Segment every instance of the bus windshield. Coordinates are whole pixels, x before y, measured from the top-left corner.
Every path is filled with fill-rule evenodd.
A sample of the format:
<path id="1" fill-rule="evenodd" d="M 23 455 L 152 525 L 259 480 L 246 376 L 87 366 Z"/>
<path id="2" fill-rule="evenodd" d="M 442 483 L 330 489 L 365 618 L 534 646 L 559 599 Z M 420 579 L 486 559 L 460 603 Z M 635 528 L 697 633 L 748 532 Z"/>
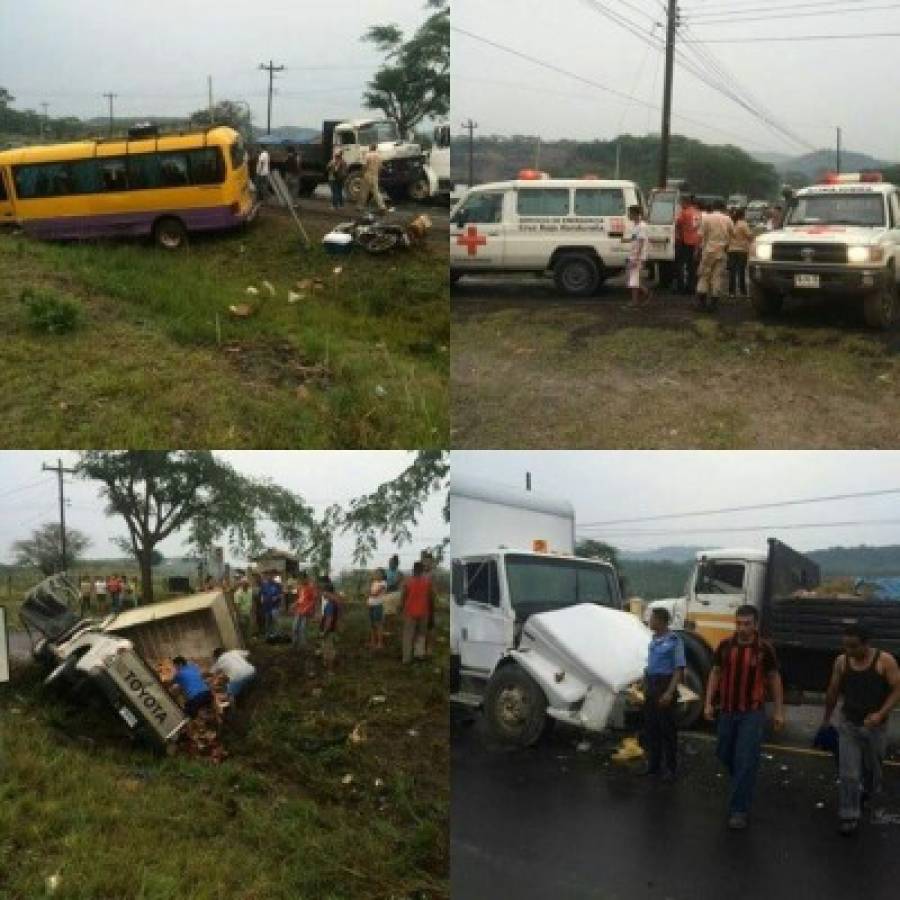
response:
<path id="1" fill-rule="evenodd" d="M 616 579 L 612 569 L 589 560 L 581 561 L 561 558 L 510 555 L 506 557 L 506 572 L 511 603 L 517 614 L 522 618 L 538 613 L 569 607 L 581 603 L 590 603 L 615 608 L 621 607 Z"/>

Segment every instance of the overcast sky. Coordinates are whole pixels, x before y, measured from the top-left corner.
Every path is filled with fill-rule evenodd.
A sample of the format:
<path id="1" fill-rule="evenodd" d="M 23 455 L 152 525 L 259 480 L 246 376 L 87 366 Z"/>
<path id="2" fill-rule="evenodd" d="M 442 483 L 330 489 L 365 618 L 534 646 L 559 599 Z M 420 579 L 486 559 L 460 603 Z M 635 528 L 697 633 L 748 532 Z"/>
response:
<path id="1" fill-rule="evenodd" d="M 764 548 L 766 537 L 773 536 L 803 550 L 837 546 L 900 544 L 900 493 L 887 496 L 709 516 L 586 530 L 580 527 L 588 523 L 880 490 L 900 489 L 900 452 L 886 451 L 621 451 L 455 451 L 451 457 L 452 475 L 466 474 L 509 486 L 525 488 L 525 472 L 532 472 L 532 490 L 574 502 L 578 535 L 597 538 L 624 549 L 640 550 L 675 545 Z M 858 525 L 797 529 L 777 527 L 792 524 L 825 524 L 832 522 L 869 522 L 894 518 L 893 525 Z M 752 531 L 730 532 L 723 529 L 754 526 Z M 693 533 L 693 529 L 709 529 L 703 533 Z"/>
<path id="2" fill-rule="evenodd" d="M 815 147 L 834 147 L 836 125 L 842 126 L 845 149 L 867 152 L 890 161 L 900 159 L 900 116 L 886 113 L 898 84 L 897 63 L 900 37 L 791 43 L 706 44 L 706 48 L 769 113 Z M 452 92 L 454 127 L 470 117 L 479 124 L 479 134 L 530 134 L 546 138 L 607 139 L 624 132 L 640 135 L 660 131 L 660 111 L 621 99 L 453 32 L 452 39 Z M 662 54 L 598 13 L 590 0 L 563 0 L 541 4 L 509 0 L 454 0 L 452 25 L 645 101 L 660 104 L 662 95 Z M 851 33 L 900 32 L 900 6 L 867 13 L 853 11 L 854 0 L 829 6 L 841 14 L 713 24 L 713 14 L 743 9 L 747 18 L 768 15 L 749 11 L 765 9 L 784 15 L 777 0 L 682 0 L 682 18 L 693 34 L 681 36 L 700 40 Z M 739 106 L 675 66 L 673 131 L 714 143 L 737 143 L 747 149 L 803 154 L 808 150 L 774 134 Z M 604 0 L 602 5 L 641 24 L 648 33 L 663 16 L 661 0 Z M 824 12 L 806 7 L 802 12 Z M 686 122 L 679 114 L 698 121 Z"/>
<path id="3" fill-rule="evenodd" d="M 331 503 L 344 505 L 397 475 L 414 460 L 413 454 L 400 451 L 216 451 L 216 455 L 234 466 L 238 471 L 257 478 L 266 478 L 301 495 L 320 513 Z M 12 562 L 11 544 L 45 522 L 58 522 L 58 482 L 55 473 L 41 471 L 42 462 L 54 465 L 59 457 L 68 468 L 78 459 L 74 452 L 46 451 L 0 451 L 0 561 Z M 110 539 L 128 534 L 120 518 L 107 518 L 95 483 L 67 477 L 65 491 L 67 499 L 67 526 L 85 532 L 93 542 L 85 554 L 89 557 L 104 558 L 121 556 L 121 552 Z M 443 519 L 443 498 L 436 496 L 429 501 L 417 526 L 413 530 L 413 542 L 398 550 L 402 567 L 409 568 L 421 549 L 440 543 L 450 531 Z M 337 536 L 335 540 L 333 560 L 335 571 L 352 564 L 353 538 Z M 166 557 L 178 556 L 184 552 L 183 537 L 174 536 L 159 546 Z M 372 565 L 385 564 L 394 549 L 387 541 L 382 541 Z M 269 528 L 271 544 L 279 546 L 274 530 Z"/>
<path id="4" fill-rule="evenodd" d="M 272 124 L 320 127 L 323 119 L 363 114 L 361 93 L 382 60 L 374 48 L 358 39 L 374 24 L 394 23 L 410 33 L 427 17 L 420 0 L 185 0 L 77 0 L 0 0 L 0 83 L 18 99 L 14 107 L 41 110 L 40 102 L 48 101 L 50 116 L 74 115 L 85 118 L 108 115 L 103 92 L 116 92 L 115 113 L 122 116 L 166 115 L 184 116 L 207 105 L 207 75 L 213 76 L 214 97 L 246 100 L 252 108 L 255 124 L 265 126 L 268 75 L 257 67 L 270 59 L 287 67 L 277 77 Z"/>

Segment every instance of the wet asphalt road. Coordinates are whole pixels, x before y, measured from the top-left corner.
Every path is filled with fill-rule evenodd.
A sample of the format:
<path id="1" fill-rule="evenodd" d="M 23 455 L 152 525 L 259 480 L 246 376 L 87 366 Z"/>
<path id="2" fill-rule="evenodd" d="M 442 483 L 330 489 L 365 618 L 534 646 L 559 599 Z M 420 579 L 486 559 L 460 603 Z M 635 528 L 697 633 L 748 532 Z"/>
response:
<path id="1" fill-rule="evenodd" d="M 709 898 L 776 900 L 857 900 L 896 897 L 900 874 L 900 767 L 887 767 L 879 822 L 867 821 L 856 838 L 841 838 L 836 832 L 834 764 L 830 757 L 813 756 L 772 747 L 765 749 L 750 830 L 734 833 L 725 828 L 725 780 L 714 757 L 711 733 L 681 736 L 681 779 L 673 786 L 656 783 L 608 760 L 615 743 L 595 741 L 586 753 L 575 750 L 581 735 L 559 730 L 530 751 L 509 751 L 490 744 L 479 717 L 454 709 L 452 720 L 451 843 L 451 883 L 454 900 L 509 897 L 608 900 L 702 900 Z M 818 708 L 788 708 L 789 725 L 781 742 L 799 748 L 807 747 L 822 713 Z M 896 717 L 892 729 L 895 739 L 900 731 Z"/>

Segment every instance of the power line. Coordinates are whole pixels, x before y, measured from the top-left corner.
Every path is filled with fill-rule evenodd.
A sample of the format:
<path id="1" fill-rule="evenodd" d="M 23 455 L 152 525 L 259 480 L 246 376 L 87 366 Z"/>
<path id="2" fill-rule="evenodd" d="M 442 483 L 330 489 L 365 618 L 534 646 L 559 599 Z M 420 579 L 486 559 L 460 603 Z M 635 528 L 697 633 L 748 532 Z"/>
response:
<path id="1" fill-rule="evenodd" d="M 789 12 L 759 16 L 755 15 L 744 17 L 738 12 L 729 15 L 724 13 L 716 17 L 703 18 L 699 20 L 692 17 L 687 17 L 688 21 L 699 26 L 765 21 L 788 18 L 793 19 L 807 17 L 815 17 L 839 14 L 846 15 L 848 10 L 842 9 L 826 9 L 828 10 L 797 12 Z M 853 14 L 883 10 L 900 9 L 900 4 L 890 4 L 864 7 L 855 10 Z"/>
<path id="2" fill-rule="evenodd" d="M 21 485 L 6 491 L 0 493 L 0 498 L 4 498 L 13 494 L 26 491 L 40 485 L 45 485 L 50 483 L 46 477 L 45 477 L 25 485 Z"/>
<path id="3" fill-rule="evenodd" d="M 634 536 L 657 536 L 720 533 L 754 532 L 758 531 L 769 532 L 783 530 L 822 529 L 855 526 L 869 526 L 900 525 L 900 519 L 875 519 L 867 520 L 804 523 L 770 524 L 760 525 L 711 527 L 705 528 L 690 528 L 686 529 L 676 528 L 665 530 L 648 530 L 609 529 L 604 532 L 608 534 Z"/>
<path id="4" fill-rule="evenodd" d="M 745 7 L 741 2 L 733 3 L 717 4 L 713 6 L 704 6 L 702 10 L 691 8 L 686 9 L 685 14 L 691 17 L 698 15 L 704 17 L 721 15 L 726 12 L 733 12 L 738 14 L 754 12 L 764 12 L 768 11 L 781 12 L 798 9 L 819 8 L 838 6 L 845 7 L 846 12 L 851 13 L 855 11 L 858 4 L 863 4 L 871 2 L 871 0 L 814 0 L 814 2 L 804 2 L 783 4 L 775 3 L 771 5 Z"/>
<path id="5" fill-rule="evenodd" d="M 738 38 L 714 38 L 682 42 L 690 44 L 723 44 L 775 42 L 796 42 L 863 39 L 886 38 L 900 38 L 900 32 L 887 32 L 885 33 L 864 33 L 820 35 L 805 35 L 789 37 L 760 37 Z"/>
<path id="6" fill-rule="evenodd" d="M 683 513 L 669 513 L 633 518 L 609 520 L 583 524 L 578 528 L 597 528 L 621 524 L 633 524 L 675 518 L 689 518 L 738 512 L 752 511 L 818 503 L 900 494 L 900 488 L 857 492 L 796 499 L 722 508 L 694 511 Z"/>

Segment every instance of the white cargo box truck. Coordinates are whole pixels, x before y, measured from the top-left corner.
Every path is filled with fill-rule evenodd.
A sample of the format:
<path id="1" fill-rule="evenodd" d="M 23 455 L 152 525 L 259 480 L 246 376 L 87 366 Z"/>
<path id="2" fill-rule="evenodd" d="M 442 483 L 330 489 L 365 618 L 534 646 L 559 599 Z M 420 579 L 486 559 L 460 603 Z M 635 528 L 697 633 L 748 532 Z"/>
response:
<path id="1" fill-rule="evenodd" d="M 569 501 L 503 487 L 453 475 L 450 488 L 452 579 L 451 627 L 452 701 L 483 709 L 490 729 L 498 739 L 524 747 L 535 742 L 550 724 L 560 720 L 595 733 L 624 722 L 626 688 L 642 677 L 651 632 L 636 618 L 623 610 L 618 575 L 609 563 L 574 557 L 575 513 Z"/>

